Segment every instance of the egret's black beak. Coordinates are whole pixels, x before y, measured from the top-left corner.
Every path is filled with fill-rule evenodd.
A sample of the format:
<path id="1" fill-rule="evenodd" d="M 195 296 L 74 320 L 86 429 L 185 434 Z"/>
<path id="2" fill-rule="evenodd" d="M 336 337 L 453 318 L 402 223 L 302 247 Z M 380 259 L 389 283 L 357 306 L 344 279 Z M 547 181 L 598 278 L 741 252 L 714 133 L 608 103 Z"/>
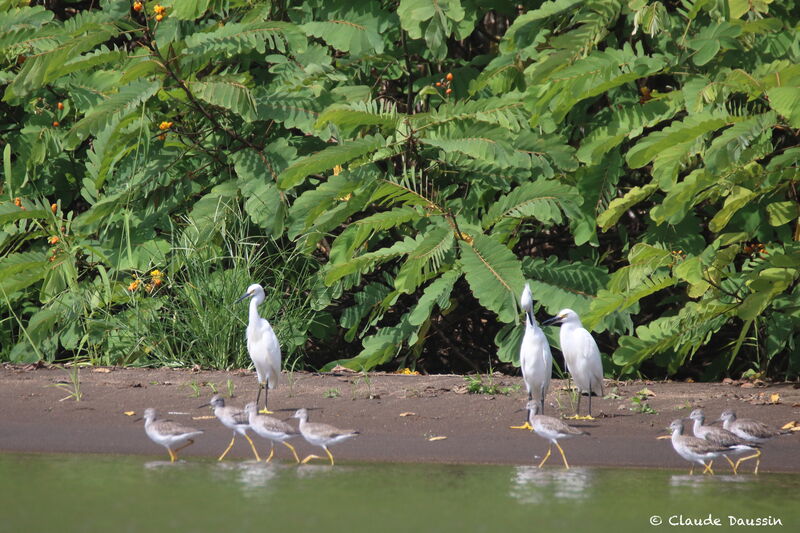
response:
<path id="1" fill-rule="evenodd" d="M 533 312 L 531 311 L 526 311 L 526 315 L 528 319 L 530 325 L 532 325 L 535 323 L 534 320 Z"/>
<path id="2" fill-rule="evenodd" d="M 554 324 L 558 324 L 562 321 L 562 317 L 560 316 L 556 316 L 548 319 L 542 322 L 543 327 L 544 326 Z"/>
<path id="3" fill-rule="evenodd" d="M 243 295 L 234 302 L 237 303 L 238 303 L 247 298 L 252 296 L 252 294 L 250 293 L 246 293 Z"/>

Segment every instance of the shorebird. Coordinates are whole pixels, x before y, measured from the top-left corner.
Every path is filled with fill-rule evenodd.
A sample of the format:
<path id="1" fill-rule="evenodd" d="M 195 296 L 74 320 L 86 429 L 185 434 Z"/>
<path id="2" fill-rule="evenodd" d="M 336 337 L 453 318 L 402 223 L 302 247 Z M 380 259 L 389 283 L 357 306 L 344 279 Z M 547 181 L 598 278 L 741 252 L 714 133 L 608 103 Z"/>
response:
<path id="1" fill-rule="evenodd" d="M 236 301 L 238 302 L 250 297 L 249 310 L 249 322 L 246 329 L 247 347 L 249 355 L 254 364 L 256 369 L 259 386 L 256 405 L 259 401 L 262 388 L 265 394 L 265 403 L 262 412 L 266 414 L 273 414 L 268 409 L 268 390 L 277 386 L 281 368 L 281 351 L 278 339 L 268 321 L 259 315 L 257 307 L 265 301 L 265 292 L 261 285 L 253 284 L 248 287 L 247 292 Z"/>
<path id="2" fill-rule="evenodd" d="M 587 392 L 589 399 L 589 413 L 587 419 L 591 419 L 592 394 L 603 395 L 603 371 L 599 348 L 590 332 L 584 328 L 577 313 L 569 309 L 562 309 L 556 316 L 544 321 L 541 325 L 560 324 L 560 347 L 564 357 L 567 369 L 575 382 L 578 389 L 578 399 L 575 418 L 580 418 L 579 411 L 581 395 Z"/>
<path id="3" fill-rule="evenodd" d="M 520 349 L 520 365 L 528 396 L 528 402 L 535 398 L 540 404 L 540 412 L 544 414 L 544 404 L 552 373 L 552 355 L 547 339 L 534 317 L 532 295 L 529 284 L 526 284 L 521 297 L 521 306 L 525 314 L 525 330 Z M 522 426 L 510 426 L 514 429 L 532 429 L 527 419 Z"/>
<path id="4" fill-rule="evenodd" d="M 152 441 L 165 447 L 168 451 L 172 463 L 177 459 L 177 452 L 185 448 L 194 443 L 194 438 L 202 434 L 203 431 L 188 427 L 172 421 L 164 419 L 157 419 L 156 409 L 151 408 L 147 408 L 144 413 L 143 418 L 145 421 L 145 430 L 147 435 Z M 183 445 L 173 450 L 173 446 L 183 444 Z"/>
<path id="5" fill-rule="evenodd" d="M 723 421 L 723 427 L 735 435 L 749 442 L 758 444 L 763 443 L 772 438 L 790 433 L 790 431 L 775 429 L 757 420 L 751 419 L 737 419 L 735 412 L 730 409 L 726 409 L 720 416 L 719 420 Z M 757 449 L 755 454 L 738 459 L 736 464 L 737 468 L 740 463 L 747 460 L 756 458 L 756 465 L 753 473 L 758 475 L 761 451 Z"/>
<path id="6" fill-rule="evenodd" d="M 299 432 L 290 425 L 283 421 L 275 418 L 257 413 L 257 403 L 251 402 L 245 406 L 245 413 L 247 414 L 250 427 L 255 433 L 262 437 L 270 440 L 271 444 L 270 453 L 265 462 L 270 462 L 274 454 L 274 442 L 280 442 L 291 450 L 297 463 L 301 462 L 294 447 L 286 441 L 291 438 L 299 435 Z"/>
<path id="7" fill-rule="evenodd" d="M 738 447 L 723 455 L 733 469 L 734 474 L 737 474 L 738 464 L 733 462 L 728 456 L 732 454 L 736 455 L 756 451 L 757 445 L 752 444 L 739 437 L 727 430 L 716 426 L 704 425 L 705 417 L 704 413 L 702 409 L 694 409 L 690 414 L 689 418 L 694 421 L 693 426 L 693 430 L 694 436 L 705 440 L 713 444 L 726 447 L 736 446 Z"/>
<path id="8" fill-rule="evenodd" d="M 305 407 L 297 410 L 293 417 L 299 419 L 299 430 L 306 441 L 313 445 L 322 447 L 326 452 L 330 460 L 331 466 L 334 466 L 334 459 L 327 446 L 346 440 L 359 434 L 359 431 L 339 429 L 330 425 L 319 423 L 312 423 L 308 422 L 308 413 Z M 315 455 L 309 455 L 302 460 L 303 465 L 313 458 L 323 459 Z"/>
<path id="9" fill-rule="evenodd" d="M 243 410 L 230 406 L 225 406 L 225 400 L 219 395 L 214 395 L 208 403 L 199 407 L 213 406 L 216 417 L 223 425 L 233 430 L 233 436 L 228 446 L 218 459 L 218 461 L 222 461 L 234 444 L 236 435 L 238 433 L 245 437 L 250 444 L 257 461 L 261 461 L 257 450 L 251 438 L 247 435 L 247 431 L 250 427 L 247 416 Z"/>
<path id="10" fill-rule="evenodd" d="M 737 448 L 737 445 L 729 446 L 721 446 L 697 437 L 687 436 L 683 435 L 683 424 L 681 419 L 675 419 L 668 428 L 672 431 L 671 440 L 674 449 L 681 457 L 690 462 L 691 466 L 690 475 L 693 474 L 694 463 L 702 464 L 704 468 L 703 474 L 707 472 L 713 475 L 714 473 L 711 467 L 714 459 Z"/>
<path id="11" fill-rule="evenodd" d="M 553 417 L 538 414 L 540 403 L 535 400 L 527 402 L 526 408 L 528 411 L 528 421 L 533 431 L 542 437 L 550 441 L 547 453 L 538 466 L 541 468 L 551 454 L 552 445 L 555 444 L 561 454 L 566 469 L 570 468 L 565 456 L 564 452 L 558 442 L 559 439 L 569 438 L 581 435 L 588 435 L 587 432 L 571 427 L 562 421 Z"/>

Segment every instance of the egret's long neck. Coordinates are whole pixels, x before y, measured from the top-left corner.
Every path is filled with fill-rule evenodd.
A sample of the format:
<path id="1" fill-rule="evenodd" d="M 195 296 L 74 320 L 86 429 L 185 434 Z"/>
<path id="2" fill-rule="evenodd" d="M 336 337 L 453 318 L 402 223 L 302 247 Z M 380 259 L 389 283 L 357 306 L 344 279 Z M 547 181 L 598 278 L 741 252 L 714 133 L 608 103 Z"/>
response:
<path id="1" fill-rule="evenodd" d="M 256 299 L 256 297 L 250 298 L 249 307 L 249 320 L 251 324 L 259 321 L 260 319 L 257 309 L 259 303 Z"/>

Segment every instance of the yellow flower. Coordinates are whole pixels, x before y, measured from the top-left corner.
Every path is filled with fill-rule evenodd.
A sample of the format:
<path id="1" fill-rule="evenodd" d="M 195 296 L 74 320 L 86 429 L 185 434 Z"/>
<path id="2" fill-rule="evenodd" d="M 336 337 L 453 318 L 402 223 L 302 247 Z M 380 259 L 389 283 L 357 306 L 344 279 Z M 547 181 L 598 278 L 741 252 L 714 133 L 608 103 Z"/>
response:
<path id="1" fill-rule="evenodd" d="M 51 236 L 48 240 L 49 244 L 54 244 L 58 243 L 60 239 L 59 238 L 58 236 Z"/>
<path id="2" fill-rule="evenodd" d="M 140 280 L 136 279 L 134 281 L 130 283 L 128 287 L 128 291 L 132 292 L 137 290 L 140 284 Z"/>
<path id="3" fill-rule="evenodd" d="M 167 9 L 159 4 L 155 4 L 153 7 L 153 12 L 159 15 L 163 14 L 166 10 Z"/>
<path id="4" fill-rule="evenodd" d="M 169 129 L 173 126 L 173 122 L 167 121 L 162 121 L 159 125 L 159 129 L 163 131 Z"/>

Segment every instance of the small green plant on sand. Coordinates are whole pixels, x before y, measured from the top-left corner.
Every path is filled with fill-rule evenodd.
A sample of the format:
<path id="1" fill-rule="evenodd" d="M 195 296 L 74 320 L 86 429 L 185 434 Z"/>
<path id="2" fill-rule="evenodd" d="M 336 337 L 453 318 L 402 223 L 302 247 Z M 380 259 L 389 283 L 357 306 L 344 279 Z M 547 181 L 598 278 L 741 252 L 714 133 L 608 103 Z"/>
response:
<path id="1" fill-rule="evenodd" d="M 217 394 L 218 391 L 217 388 L 216 384 L 212 382 L 207 382 L 206 385 L 210 388 L 211 388 L 213 394 Z"/>
<path id="2" fill-rule="evenodd" d="M 463 377 L 467 383 L 467 392 L 471 394 L 507 395 L 520 389 L 519 385 L 507 386 L 498 386 L 494 381 L 492 374 L 487 374 L 485 383 L 481 375 L 467 376 Z"/>
<path id="3" fill-rule="evenodd" d="M 192 381 L 187 383 L 184 385 L 191 389 L 191 396 L 194 397 L 200 397 L 201 394 L 200 389 L 200 385 L 196 382 L 198 381 Z"/>
<path id="4" fill-rule="evenodd" d="M 79 366 L 76 364 L 72 364 L 69 370 L 64 367 L 60 367 L 66 371 L 69 379 L 69 383 L 60 382 L 52 385 L 51 386 L 58 388 L 68 393 L 68 395 L 58 401 L 63 401 L 69 399 L 73 399 L 77 402 L 81 401 L 82 397 L 81 385 L 79 371 Z"/>
<path id="5" fill-rule="evenodd" d="M 635 394 L 631 399 L 631 405 L 630 410 L 642 414 L 657 414 L 657 411 L 649 404 L 647 400 L 649 396 L 652 396 L 652 392 L 647 389 L 642 389 Z"/>
<path id="6" fill-rule="evenodd" d="M 227 380 L 227 385 L 228 397 L 233 399 L 235 390 L 235 385 L 233 381 L 229 378 Z"/>
<path id="7" fill-rule="evenodd" d="M 336 398 L 340 396 L 341 394 L 340 390 L 337 388 L 331 388 L 324 392 L 323 396 L 326 398 Z"/>

